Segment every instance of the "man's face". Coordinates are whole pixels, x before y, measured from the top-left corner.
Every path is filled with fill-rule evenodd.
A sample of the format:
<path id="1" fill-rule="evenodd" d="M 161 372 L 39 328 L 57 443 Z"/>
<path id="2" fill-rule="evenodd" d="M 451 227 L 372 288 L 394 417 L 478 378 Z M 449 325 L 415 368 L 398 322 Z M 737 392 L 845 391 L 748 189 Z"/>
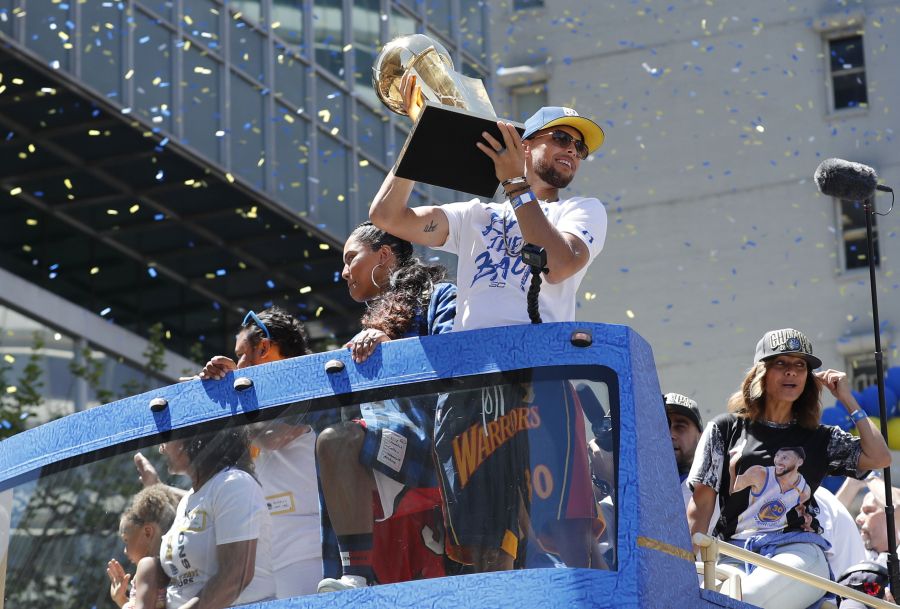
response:
<path id="1" fill-rule="evenodd" d="M 257 344 L 254 346 L 250 339 L 252 329 L 248 328 L 240 331 L 236 336 L 235 353 L 237 368 L 240 369 L 281 359 L 274 344 L 270 339 L 260 338 Z"/>
<path id="2" fill-rule="evenodd" d="M 576 153 L 574 141 L 563 147 L 552 137 L 548 135 L 554 131 L 563 131 L 579 141 L 583 141 L 583 137 L 577 129 L 564 125 L 538 131 L 526 141 L 531 152 L 531 167 L 538 176 L 546 183 L 556 188 L 566 188 L 574 177 L 580 164 L 580 160 Z"/>
<path id="3" fill-rule="evenodd" d="M 700 431 L 691 419 L 684 415 L 671 412 L 667 414 L 669 429 L 677 464 L 680 471 L 688 470 L 693 462 L 696 448 L 700 438 Z"/>
<path id="4" fill-rule="evenodd" d="M 775 471 L 777 477 L 780 477 L 796 471 L 803 461 L 798 454 L 793 451 L 780 450 L 776 452 L 774 459 Z"/>
<path id="5" fill-rule="evenodd" d="M 873 493 L 869 492 L 865 497 L 861 506 L 860 511 L 856 518 L 856 522 L 860 530 L 860 534 L 866 549 L 880 553 L 888 551 L 885 510 L 884 506 Z"/>

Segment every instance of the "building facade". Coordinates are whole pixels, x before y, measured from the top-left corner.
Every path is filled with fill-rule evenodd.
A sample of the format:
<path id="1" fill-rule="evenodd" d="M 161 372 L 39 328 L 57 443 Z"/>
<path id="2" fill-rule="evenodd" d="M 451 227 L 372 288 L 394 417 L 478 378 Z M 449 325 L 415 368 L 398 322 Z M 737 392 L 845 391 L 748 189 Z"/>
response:
<path id="1" fill-rule="evenodd" d="M 900 186 L 900 150 L 895 141 L 898 125 L 894 101 L 900 97 L 895 45 L 900 38 L 900 3 L 894 1 L 704 2 L 572 2 L 552 0 L 513 0 L 492 9 L 491 22 L 501 84 L 496 93 L 510 113 L 545 102 L 572 106 L 601 123 L 608 134 L 604 147 L 583 165 L 572 189 L 600 197 L 607 205 L 610 227 L 605 249 L 586 276 L 578 310 L 583 319 L 631 325 L 652 344 L 663 391 L 677 391 L 696 398 L 707 417 L 724 411 L 725 403 L 752 364 L 755 344 L 767 329 L 794 327 L 807 333 L 826 366 L 851 371 L 857 389 L 874 383 L 874 343 L 863 215 L 858 202 L 843 202 L 818 194 L 812 175 L 823 159 L 836 157 L 871 165 L 887 185 Z M 877 217 L 877 282 L 885 368 L 900 363 L 896 340 L 900 297 L 895 269 L 900 250 L 897 213 Z M 887 212 L 891 195 L 880 194 L 876 209 Z"/>
<path id="2" fill-rule="evenodd" d="M 104 335 L 121 330 L 143 341 L 159 323 L 170 363 L 155 382 L 171 381 L 193 362 L 233 349 L 233 334 L 247 310 L 277 304 L 302 317 L 317 348 L 336 348 L 354 333 L 361 311 L 340 280 L 342 243 L 353 226 L 366 217 L 368 205 L 409 131 L 408 119 L 390 114 L 375 97 L 371 84 L 371 66 L 382 44 L 402 34 L 427 33 L 449 49 L 459 72 L 490 81 L 486 6 L 476 0 L 236 0 L 140 0 L 124 2 L 74 2 L 6 0 L 0 2 L 0 127 L 5 134 L 0 190 L 4 208 L 0 240 L 0 271 L 74 307 L 66 317 L 58 315 L 37 296 L 27 309 L 11 290 L 1 290 L 0 304 L 9 308 L 18 330 L 0 350 L 25 350 L 35 326 L 85 344 L 112 360 L 141 369 L 141 351 Z M 77 377 L 64 403 L 97 403 Z M 414 192 L 414 203 L 458 197 L 425 185 Z M 65 327 L 66 320 L 81 317 L 107 322 L 85 327 Z M 70 347 L 56 354 L 75 362 L 77 349 Z"/>

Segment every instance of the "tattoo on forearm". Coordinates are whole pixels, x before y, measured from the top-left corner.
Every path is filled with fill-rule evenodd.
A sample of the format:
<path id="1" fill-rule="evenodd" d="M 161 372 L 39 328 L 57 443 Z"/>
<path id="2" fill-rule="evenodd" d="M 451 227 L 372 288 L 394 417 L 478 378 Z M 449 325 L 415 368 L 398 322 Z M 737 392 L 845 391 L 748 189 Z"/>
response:
<path id="1" fill-rule="evenodd" d="M 436 223 L 434 221 L 430 221 L 430 223 L 425 226 L 423 232 L 429 233 L 431 232 L 435 232 L 435 231 L 437 227 Z"/>

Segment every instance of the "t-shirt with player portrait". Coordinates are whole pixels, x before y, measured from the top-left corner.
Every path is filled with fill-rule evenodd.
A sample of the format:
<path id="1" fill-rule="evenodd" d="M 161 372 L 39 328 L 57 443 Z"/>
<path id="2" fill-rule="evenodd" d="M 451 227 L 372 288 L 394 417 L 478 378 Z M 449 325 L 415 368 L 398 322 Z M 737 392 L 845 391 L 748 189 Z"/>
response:
<path id="1" fill-rule="evenodd" d="M 859 439 L 836 427 L 821 425 L 814 429 L 804 428 L 795 423 L 780 425 L 756 421 L 723 413 L 707 425 L 697 446 L 694 462 L 687 480 L 691 487 L 700 482 L 717 492 L 721 514 L 714 533 L 722 539 L 746 539 L 757 534 L 803 531 L 821 534 L 822 530 L 817 518 L 820 510 L 813 495 L 826 475 L 843 475 L 856 476 L 861 447 Z M 733 459 L 735 465 L 732 479 L 729 464 Z"/>
<path id="2" fill-rule="evenodd" d="M 176 518 L 170 530 L 163 536 L 160 548 L 161 568 L 170 578 L 167 594 L 167 607 L 177 609 L 199 594 L 219 569 L 216 546 L 255 539 L 257 543 L 254 578 L 233 603 L 238 605 L 275 597 L 275 582 L 272 572 L 270 544 L 270 518 L 260 485 L 249 473 L 238 469 L 228 468 L 217 473 L 199 489 L 189 491 L 180 501 L 176 511 Z"/>
<path id="3" fill-rule="evenodd" d="M 531 268 L 523 262 L 520 255 L 523 240 L 515 214 L 510 203 L 486 203 L 474 200 L 447 204 L 440 207 L 447 217 L 449 232 L 446 243 L 434 248 L 458 255 L 456 316 L 452 331 L 529 323 L 526 300 L 531 278 Z M 544 322 L 574 321 L 577 291 L 590 263 L 603 249 L 607 227 L 607 216 L 603 204 L 596 198 L 573 197 L 556 203 L 539 202 L 550 224 L 560 231 L 574 235 L 588 245 L 589 263 L 567 280 L 556 284 L 544 283 L 541 287 L 539 302 L 541 316 Z"/>

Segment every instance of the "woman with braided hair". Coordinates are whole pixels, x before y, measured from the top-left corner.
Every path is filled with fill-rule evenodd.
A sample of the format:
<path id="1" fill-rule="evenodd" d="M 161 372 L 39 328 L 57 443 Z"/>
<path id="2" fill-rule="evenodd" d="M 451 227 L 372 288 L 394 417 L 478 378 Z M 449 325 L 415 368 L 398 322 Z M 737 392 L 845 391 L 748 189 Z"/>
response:
<path id="1" fill-rule="evenodd" d="M 426 526 L 437 532 L 440 521 L 431 519 L 440 503 L 432 455 L 434 400 L 402 399 L 360 405 L 361 417 L 354 421 L 335 423 L 319 433 L 316 450 L 324 498 L 341 556 L 341 570 L 333 569 L 318 587 L 320 592 L 341 590 L 369 585 L 444 575 L 442 555 L 423 543 L 421 529 Z M 355 228 L 345 243 L 343 275 L 352 298 L 368 306 L 361 320 L 363 330 L 347 343 L 355 362 L 363 363 L 373 355 L 379 343 L 391 340 L 444 333 L 451 330 L 455 314 L 456 286 L 443 281 L 447 270 L 440 266 L 424 264 L 413 255 L 412 244 L 375 227 L 368 221 Z M 380 560 L 379 544 L 392 542 L 394 546 L 390 560 Z M 375 527 L 376 513 L 380 511 L 379 524 Z M 372 491 L 379 497 L 373 506 Z"/>

